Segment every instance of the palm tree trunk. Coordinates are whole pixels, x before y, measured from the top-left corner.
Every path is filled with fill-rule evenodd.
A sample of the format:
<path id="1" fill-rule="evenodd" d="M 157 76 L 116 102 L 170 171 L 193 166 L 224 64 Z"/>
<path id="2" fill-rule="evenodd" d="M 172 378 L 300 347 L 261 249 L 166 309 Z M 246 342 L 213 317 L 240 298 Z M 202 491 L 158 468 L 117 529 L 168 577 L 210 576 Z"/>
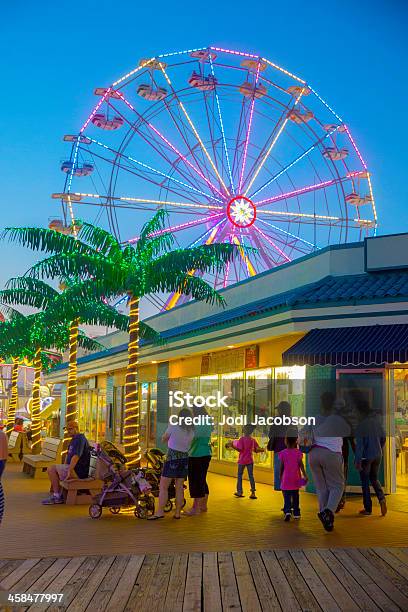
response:
<path id="1" fill-rule="evenodd" d="M 75 318 L 71 323 L 70 328 L 69 351 L 69 361 L 67 387 L 67 396 L 65 420 L 65 425 L 70 421 L 76 421 L 78 417 L 77 412 L 77 358 L 79 323 L 79 318 Z M 65 430 L 64 437 L 62 455 L 62 459 L 64 463 L 65 457 L 71 438 Z"/>
<path id="2" fill-rule="evenodd" d="M 140 441 L 140 416 L 139 407 L 138 384 L 139 341 L 139 298 L 130 295 L 129 330 L 128 359 L 125 388 L 124 436 L 125 455 L 127 459 L 127 466 L 139 464 L 141 456 Z"/>
<path id="3" fill-rule="evenodd" d="M 9 435 L 13 431 L 15 420 L 16 411 L 18 406 L 18 383 L 19 365 L 19 361 L 17 358 L 13 358 L 13 362 L 11 376 L 11 394 L 8 411 L 8 415 L 6 429 L 6 433 Z"/>
<path id="4" fill-rule="evenodd" d="M 40 412 L 41 406 L 40 387 L 42 366 L 41 357 L 41 348 L 37 348 L 36 351 L 34 361 L 34 380 L 32 390 L 31 417 L 32 440 L 31 451 L 34 454 L 39 454 L 41 451 L 41 425 Z"/>

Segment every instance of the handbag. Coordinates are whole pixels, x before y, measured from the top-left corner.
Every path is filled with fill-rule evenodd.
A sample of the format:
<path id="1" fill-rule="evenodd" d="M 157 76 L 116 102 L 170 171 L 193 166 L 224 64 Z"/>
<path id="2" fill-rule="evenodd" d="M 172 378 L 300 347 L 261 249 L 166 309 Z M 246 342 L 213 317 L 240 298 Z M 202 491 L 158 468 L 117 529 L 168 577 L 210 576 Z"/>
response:
<path id="1" fill-rule="evenodd" d="M 300 430 L 298 437 L 298 441 L 299 447 L 302 452 L 308 453 L 314 444 L 315 443 L 314 438 L 314 432 L 312 426 L 307 426 Z"/>

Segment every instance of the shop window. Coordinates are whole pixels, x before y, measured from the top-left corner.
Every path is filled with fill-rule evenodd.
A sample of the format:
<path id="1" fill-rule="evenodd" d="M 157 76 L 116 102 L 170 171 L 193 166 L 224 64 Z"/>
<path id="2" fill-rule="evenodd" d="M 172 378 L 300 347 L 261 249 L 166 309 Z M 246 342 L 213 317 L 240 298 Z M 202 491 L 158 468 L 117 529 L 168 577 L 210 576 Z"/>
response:
<path id="1" fill-rule="evenodd" d="M 234 372 L 236 373 L 225 374 L 221 375 L 221 396 L 227 396 L 228 408 L 223 408 L 220 415 L 220 421 L 226 418 L 226 423 L 220 426 L 220 459 L 228 461 L 236 462 L 237 458 L 237 452 L 232 449 L 227 449 L 225 446 L 227 442 L 241 437 L 243 427 L 239 423 L 238 417 L 246 414 L 246 410 L 244 404 L 244 372 Z"/>
<path id="2" fill-rule="evenodd" d="M 218 459 L 220 455 L 219 438 L 219 434 L 220 408 L 213 408 L 209 407 L 207 410 L 208 414 L 213 418 L 214 425 L 211 436 L 212 454 L 215 459 Z M 199 380 L 199 394 L 205 397 L 212 395 L 216 395 L 219 389 L 219 379 L 218 375 L 209 375 L 205 376 L 201 376 Z"/>
<path id="3" fill-rule="evenodd" d="M 262 419 L 271 416 L 272 412 L 272 387 L 271 368 L 247 371 L 246 376 L 245 394 L 246 402 L 246 410 L 248 421 L 256 423 Z M 266 449 L 269 437 L 269 425 L 256 424 L 253 435 L 260 446 Z M 266 451 L 254 455 L 254 464 L 262 467 L 271 467 L 271 455 Z"/>
<path id="4" fill-rule="evenodd" d="M 391 432 L 394 436 L 390 439 L 395 441 L 393 452 L 396 460 L 396 483 L 398 487 L 408 488 L 408 369 L 401 368 L 390 370 L 390 397 L 393 420 Z"/>

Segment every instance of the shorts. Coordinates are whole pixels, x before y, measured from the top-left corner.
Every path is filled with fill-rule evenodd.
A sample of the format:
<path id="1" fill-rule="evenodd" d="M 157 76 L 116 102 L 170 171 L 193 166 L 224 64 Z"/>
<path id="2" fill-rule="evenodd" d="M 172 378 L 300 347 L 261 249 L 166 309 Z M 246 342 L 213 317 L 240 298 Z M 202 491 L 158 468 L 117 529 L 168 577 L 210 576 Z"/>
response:
<path id="1" fill-rule="evenodd" d="M 188 452 L 183 452 L 174 450 L 169 448 L 167 453 L 166 460 L 163 467 L 162 476 L 173 479 L 180 478 L 186 479 L 188 474 Z"/>
<path id="2" fill-rule="evenodd" d="M 57 464 L 53 466 L 57 472 L 60 481 L 66 480 L 69 470 L 69 465 L 65 464 Z"/>

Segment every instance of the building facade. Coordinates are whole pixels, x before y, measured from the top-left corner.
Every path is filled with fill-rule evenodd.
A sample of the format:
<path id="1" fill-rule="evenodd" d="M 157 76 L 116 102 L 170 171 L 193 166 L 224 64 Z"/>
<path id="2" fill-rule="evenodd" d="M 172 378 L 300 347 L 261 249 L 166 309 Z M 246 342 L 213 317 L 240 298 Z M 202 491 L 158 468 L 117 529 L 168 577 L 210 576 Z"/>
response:
<path id="1" fill-rule="evenodd" d="M 224 446 L 227 441 L 240 435 L 240 427 L 231 423 L 218 424 L 226 417 L 246 413 L 250 419 L 273 414 L 275 406 L 281 401 L 289 401 L 294 415 L 309 415 L 318 413 L 321 393 L 329 389 L 351 406 L 356 393 L 365 396 L 372 408 L 382 415 L 387 432 L 383 479 L 388 492 L 394 492 L 397 486 L 408 486 L 408 349 L 408 234 L 367 239 L 363 242 L 330 247 L 222 290 L 226 307 L 212 307 L 205 303 L 191 302 L 149 318 L 146 322 L 160 332 L 165 341 L 162 345 L 142 345 L 140 365 L 141 438 L 143 447 L 161 446 L 161 436 L 168 424 L 169 412 L 169 390 L 206 395 L 220 393 L 229 398 L 227 410 L 211 409 L 217 425 L 214 429 L 212 470 L 229 475 L 235 474 L 236 454 Z M 107 350 L 82 357 L 78 365 L 79 384 L 78 401 L 81 429 L 93 440 L 109 439 L 121 444 L 127 343 L 126 333 L 113 333 L 103 339 Z M 256 474 L 259 481 L 273 482 L 271 452 L 256 455 Z M 65 383 L 68 365 L 62 363 L 46 379 L 51 383 Z M 268 440 L 268 427 L 259 424 L 254 434 L 263 447 Z M 350 458 L 350 487 L 359 482 Z M 63 418 L 64 405 L 62 393 L 61 408 Z"/>

